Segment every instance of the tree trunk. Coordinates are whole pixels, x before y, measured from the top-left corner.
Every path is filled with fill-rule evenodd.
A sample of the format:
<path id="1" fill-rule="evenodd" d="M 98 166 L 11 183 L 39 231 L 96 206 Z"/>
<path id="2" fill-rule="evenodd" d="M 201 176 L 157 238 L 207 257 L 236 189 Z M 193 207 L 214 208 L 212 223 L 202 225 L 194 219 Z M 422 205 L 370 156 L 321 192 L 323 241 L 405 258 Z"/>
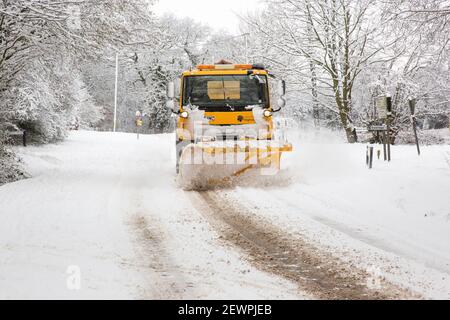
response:
<path id="1" fill-rule="evenodd" d="M 354 128 L 346 128 L 346 132 L 347 140 L 349 143 L 357 143 L 358 141 L 358 139 L 356 131 Z"/>
<path id="2" fill-rule="evenodd" d="M 314 124 L 316 128 L 320 128 L 320 113 L 318 96 L 317 83 L 317 77 L 315 68 L 315 64 L 311 61 L 310 63 L 311 75 L 311 82 L 312 104 L 313 114 Z"/>
<path id="3" fill-rule="evenodd" d="M 309 64 L 311 76 L 311 87 L 312 103 L 312 107 L 314 123 L 315 128 L 318 129 L 320 126 L 320 115 L 318 95 L 317 82 L 317 75 L 316 66 L 312 58 L 309 58 Z M 309 43 L 312 43 L 314 37 L 311 22 L 308 22 L 308 35 Z M 313 53 L 312 49 L 308 48 L 308 55 L 311 57 Z M 310 6 L 309 2 L 307 2 L 307 6 Z"/>

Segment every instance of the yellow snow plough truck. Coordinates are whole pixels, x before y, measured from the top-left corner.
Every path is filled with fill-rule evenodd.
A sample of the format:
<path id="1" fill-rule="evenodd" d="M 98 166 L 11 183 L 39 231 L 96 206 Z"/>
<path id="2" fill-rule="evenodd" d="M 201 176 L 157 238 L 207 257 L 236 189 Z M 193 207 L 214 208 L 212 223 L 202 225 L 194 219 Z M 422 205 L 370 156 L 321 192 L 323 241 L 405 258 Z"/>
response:
<path id="1" fill-rule="evenodd" d="M 284 132 L 279 133 L 273 115 L 285 106 L 285 81 L 276 81 L 277 86 L 269 84 L 269 78 L 275 78 L 260 64 L 232 64 L 225 61 L 214 65 L 199 65 L 196 69 L 183 72 L 179 85 L 172 83 L 168 84 L 168 106 L 177 117 L 176 132 L 176 168 L 180 182 L 184 188 L 200 188 L 221 183 L 242 175 L 251 169 L 261 175 L 275 175 L 279 172 L 282 153 L 292 151 L 292 145 L 288 143 Z M 277 105 L 273 105 L 270 88 L 277 87 L 273 91 L 278 94 Z"/>

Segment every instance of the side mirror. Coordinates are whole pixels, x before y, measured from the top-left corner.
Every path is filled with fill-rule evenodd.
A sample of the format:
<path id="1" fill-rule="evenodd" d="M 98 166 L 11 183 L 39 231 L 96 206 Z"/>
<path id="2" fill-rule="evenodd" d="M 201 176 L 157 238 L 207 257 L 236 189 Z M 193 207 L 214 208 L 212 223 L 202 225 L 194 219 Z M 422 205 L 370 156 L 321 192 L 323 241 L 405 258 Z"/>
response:
<path id="1" fill-rule="evenodd" d="M 278 95 L 281 96 L 285 96 L 286 92 L 286 84 L 285 80 L 280 80 L 278 83 Z"/>
<path id="2" fill-rule="evenodd" d="M 167 97 L 166 108 L 170 110 L 171 112 L 176 113 L 177 113 L 176 106 L 176 102 L 175 104 L 174 99 L 176 96 L 176 87 L 174 82 L 169 82 L 167 85 Z"/>
<path id="3" fill-rule="evenodd" d="M 175 86 L 174 82 L 169 82 L 167 85 L 167 98 L 170 99 L 174 99 L 175 97 Z"/>

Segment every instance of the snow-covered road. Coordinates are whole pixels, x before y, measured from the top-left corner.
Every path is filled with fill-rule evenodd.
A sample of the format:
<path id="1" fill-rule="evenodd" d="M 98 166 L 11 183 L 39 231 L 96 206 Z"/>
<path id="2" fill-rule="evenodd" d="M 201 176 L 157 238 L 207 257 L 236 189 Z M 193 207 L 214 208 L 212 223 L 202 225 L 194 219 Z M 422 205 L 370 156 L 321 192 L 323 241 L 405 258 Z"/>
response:
<path id="1" fill-rule="evenodd" d="M 176 185 L 171 157 L 172 151 L 171 136 L 142 136 L 138 142 L 135 135 L 74 132 L 67 141 L 58 145 L 21 149 L 20 153 L 34 178 L 0 187 L 0 298 L 127 298 L 157 298 L 180 299 L 191 298 L 295 298 L 299 296 L 296 286 L 286 280 L 258 271 L 247 262 L 232 248 L 226 246 L 199 213 L 192 209 L 189 198 Z M 80 271 L 81 281 L 80 291 L 73 283 L 74 271 Z"/>
<path id="2" fill-rule="evenodd" d="M 393 149 L 394 161 L 390 164 L 376 161 L 374 171 L 364 167 L 364 146 L 318 141 L 307 143 L 304 136 L 293 136 L 296 152 L 285 160 L 287 170 L 269 186 L 256 179 L 231 188 L 201 192 L 180 190 L 175 180 L 172 135 L 141 136 L 139 141 L 135 135 L 87 132 L 73 132 L 66 142 L 56 145 L 18 149 L 33 178 L 0 187 L 0 298 L 48 298 L 203 299 L 231 298 L 235 299 L 384 298 L 450 298 L 450 185 L 449 146 L 426 147 L 421 158 L 415 156 L 413 147 L 397 147 Z"/>

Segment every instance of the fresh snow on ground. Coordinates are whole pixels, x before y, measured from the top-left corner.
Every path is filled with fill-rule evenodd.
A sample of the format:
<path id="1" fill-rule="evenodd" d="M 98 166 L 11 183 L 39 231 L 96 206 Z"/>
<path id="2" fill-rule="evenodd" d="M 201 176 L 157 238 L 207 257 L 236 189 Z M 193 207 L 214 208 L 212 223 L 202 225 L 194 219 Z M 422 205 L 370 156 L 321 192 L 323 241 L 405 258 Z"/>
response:
<path id="1" fill-rule="evenodd" d="M 238 188 L 230 193 L 252 206 L 254 202 L 260 206 L 259 213 L 295 233 L 302 231 L 302 235 L 309 235 L 312 241 L 326 245 L 339 256 L 361 266 L 371 272 L 418 291 L 427 297 L 450 299 L 450 145 L 422 147 L 422 156 L 418 156 L 415 146 L 393 146 L 391 163 L 376 159 L 372 171 L 367 168 L 365 162 L 366 145 L 360 144 L 351 145 L 341 143 L 327 132 L 316 137 L 299 133 L 291 137 L 295 142 L 295 153 L 287 156 L 284 163 L 292 183 L 285 187 L 265 188 Z M 450 135 L 447 129 L 443 134 Z M 382 148 L 375 145 L 376 150 Z"/>
<path id="2" fill-rule="evenodd" d="M 0 299 L 21 298 L 57 299 L 169 298 L 180 299 L 209 298 L 213 299 L 226 298 L 248 299 L 253 298 L 300 298 L 295 285 L 277 277 L 260 272 L 241 259 L 239 254 L 219 243 L 218 236 L 203 219 L 200 214 L 190 208 L 190 201 L 175 184 L 172 135 L 141 136 L 139 142 L 133 134 L 81 132 L 73 132 L 67 141 L 57 145 L 23 148 L 18 150 L 34 178 L 0 186 Z M 67 284 L 72 275 L 72 265 L 81 270 L 81 290 L 69 290 Z"/>
<path id="3" fill-rule="evenodd" d="M 174 135 L 141 136 L 139 141 L 134 134 L 83 132 L 72 132 L 69 139 L 61 144 L 17 149 L 33 178 L 0 186 L 0 298 L 131 298 L 198 298 L 279 299 L 308 297 L 292 283 L 276 276 L 259 271 L 246 260 L 243 252 L 225 243 L 214 229 L 192 205 L 189 193 L 177 187 L 174 169 Z M 418 157 L 414 146 L 393 146 L 391 163 L 376 159 L 372 171 L 365 167 L 365 144 L 348 145 L 323 132 L 314 137 L 300 133 L 291 134 L 295 152 L 285 157 L 283 174 L 273 179 L 273 185 L 266 185 L 271 178 L 265 177 L 263 186 L 257 182 L 221 190 L 251 211 L 296 236 L 306 238 L 352 264 L 417 292 L 426 298 L 450 298 L 450 146 L 430 146 L 422 148 L 422 156 Z M 78 266 L 81 272 L 81 290 L 68 290 L 69 266 Z"/>

